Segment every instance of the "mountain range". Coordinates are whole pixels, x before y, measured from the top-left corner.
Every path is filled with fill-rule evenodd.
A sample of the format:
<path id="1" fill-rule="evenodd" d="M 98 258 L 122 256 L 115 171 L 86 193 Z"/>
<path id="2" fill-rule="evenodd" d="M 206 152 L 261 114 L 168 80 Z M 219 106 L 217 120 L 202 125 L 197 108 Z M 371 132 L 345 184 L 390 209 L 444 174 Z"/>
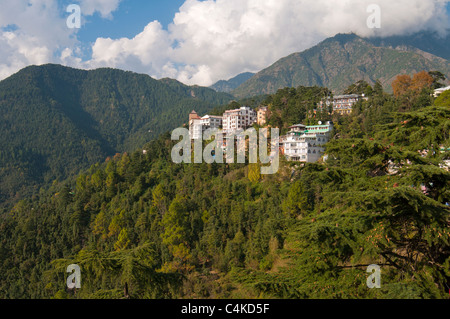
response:
<path id="1" fill-rule="evenodd" d="M 366 38 L 364 39 L 376 46 L 386 47 L 401 50 L 405 50 L 416 51 L 417 49 L 445 59 L 450 61 L 450 32 L 445 36 L 440 36 L 437 32 L 427 31 L 423 31 L 410 35 L 400 36 L 378 37 Z"/>
<path id="2" fill-rule="evenodd" d="M 279 60 L 267 68 L 259 72 L 230 93 L 240 98 L 264 94 L 271 94 L 284 87 L 313 86 L 322 86 L 327 87 L 335 93 L 340 93 L 350 85 L 360 80 L 364 80 L 371 84 L 379 80 L 387 91 L 391 91 L 391 83 L 398 74 L 410 74 L 422 71 L 431 71 L 438 70 L 450 78 L 450 62 L 443 57 L 448 57 L 448 42 L 444 43 L 445 39 L 430 40 L 420 48 L 412 47 L 420 42 L 421 37 L 414 38 L 408 37 L 388 38 L 384 41 L 378 38 L 364 39 L 354 34 L 338 34 L 305 51 L 292 54 Z M 441 54 L 438 56 L 424 51 L 424 49 Z"/>
<path id="3" fill-rule="evenodd" d="M 194 108 L 199 114 L 207 113 L 217 106 L 227 104 L 234 99 L 274 93 L 280 88 L 304 86 L 323 86 L 339 93 L 356 81 L 363 80 L 373 84 L 377 79 L 389 90 L 391 81 L 400 73 L 413 73 L 424 70 L 439 70 L 450 78 L 449 42 L 430 34 L 423 33 L 412 36 L 364 39 L 354 34 L 338 34 L 303 52 L 291 54 L 256 74 L 243 73 L 227 81 L 220 81 L 211 87 L 188 86 L 169 78 L 156 80 L 147 75 L 107 68 L 87 71 L 51 64 L 28 67 L 0 82 L 0 196 L 0 201 L 21 199 L 24 194 L 36 193 L 41 185 L 50 185 L 55 178 L 62 180 L 116 153 L 135 150 L 161 134 L 186 123 L 187 114 Z"/>
<path id="4" fill-rule="evenodd" d="M 226 104 L 234 98 L 230 94 L 218 93 L 211 89 L 197 86 L 188 86 L 171 79 L 156 80 L 147 75 L 133 73 L 114 69 L 80 70 L 52 64 L 40 66 L 30 66 L 0 82 L 0 174 L 0 201 L 16 197 L 20 198 L 22 194 L 30 193 L 31 187 L 36 189 L 56 179 L 62 180 L 118 152 L 133 151 L 161 134 L 186 123 L 186 117 L 193 108 L 202 114 L 216 106 Z"/>
<path id="5" fill-rule="evenodd" d="M 219 92 L 224 92 L 229 93 L 231 92 L 245 82 L 255 75 L 255 73 L 247 72 L 238 75 L 228 80 L 221 80 L 217 82 L 211 86 L 209 87 Z"/>

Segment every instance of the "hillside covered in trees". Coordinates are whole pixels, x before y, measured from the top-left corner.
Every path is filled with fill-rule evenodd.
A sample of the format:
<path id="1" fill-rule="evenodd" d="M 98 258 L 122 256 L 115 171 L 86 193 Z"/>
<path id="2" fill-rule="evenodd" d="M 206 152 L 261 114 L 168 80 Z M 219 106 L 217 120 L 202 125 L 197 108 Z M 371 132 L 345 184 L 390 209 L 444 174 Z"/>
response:
<path id="1" fill-rule="evenodd" d="M 434 101 L 428 88 L 393 96 L 374 86 L 367 101 L 359 102 L 350 117 L 332 116 L 336 126 L 333 139 L 327 145 L 328 160 L 304 165 L 282 161 L 278 174 L 263 176 L 257 174 L 259 166 L 255 164 L 173 164 L 169 156 L 174 143 L 167 134 L 144 146 L 146 152 L 121 153 L 73 178 L 53 185 L 49 192 L 29 200 L 21 201 L 0 218 L 0 298 L 336 298 L 447 298 L 450 283 L 449 172 L 443 168 L 444 161 L 449 159 L 450 104 L 446 94 Z M 319 120 L 307 113 L 327 89 L 301 87 L 279 91 L 265 100 L 275 115 L 270 120 L 283 128 L 298 122 Z M 82 287 L 75 291 L 66 289 L 66 266 L 76 263 L 81 267 Z M 377 263 L 382 269 L 382 289 L 368 289 L 366 267 Z"/>
<path id="2" fill-rule="evenodd" d="M 215 106 L 229 103 L 234 97 L 207 88 L 187 86 L 170 79 L 155 80 L 146 75 L 113 69 L 81 70 L 55 65 L 29 66 L 0 82 L 0 170 L 0 203 L 6 201 L 13 202 L 27 194 L 38 193 L 40 187 L 49 185 L 56 179 L 63 180 L 118 152 L 132 151 L 169 130 L 178 127 L 186 122 L 186 115 L 194 108 L 199 112 L 206 112 Z"/>

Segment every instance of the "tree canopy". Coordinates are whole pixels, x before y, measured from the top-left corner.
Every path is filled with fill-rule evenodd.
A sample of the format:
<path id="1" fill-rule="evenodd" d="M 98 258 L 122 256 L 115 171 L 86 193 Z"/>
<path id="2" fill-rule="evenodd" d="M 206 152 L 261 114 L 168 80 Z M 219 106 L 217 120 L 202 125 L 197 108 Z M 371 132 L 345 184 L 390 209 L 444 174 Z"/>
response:
<path id="1" fill-rule="evenodd" d="M 169 157 L 174 143 L 166 133 L 142 148 L 131 153 L 120 153 L 104 162 L 93 165 L 75 177 L 56 183 L 39 197 L 20 201 L 0 219 L 0 298 L 447 298 L 450 275 L 450 231 L 449 227 L 450 175 L 444 163 L 449 159 L 450 108 L 436 104 L 423 91 L 412 93 L 411 107 L 406 111 L 403 96 L 395 97 L 375 88 L 369 99 L 358 104 L 349 116 L 329 115 L 336 127 L 331 140 L 326 146 L 327 160 L 304 164 L 281 161 L 278 174 L 259 176 L 256 164 L 174 164 Z M 321 88 L 287 88 L 266 99 L 275 114 L 270 120 L 284 127 L 305 119 L 307 112 L 328 90 Z M 68 264 L 77 264 L 81 267 L 82 288 L 73 290 L 66 288 L 65 271 Z M 368 289 L 366 268 L 371 264 L 378 264 L 382 270 L 382 285 L 380 289 Z"/>

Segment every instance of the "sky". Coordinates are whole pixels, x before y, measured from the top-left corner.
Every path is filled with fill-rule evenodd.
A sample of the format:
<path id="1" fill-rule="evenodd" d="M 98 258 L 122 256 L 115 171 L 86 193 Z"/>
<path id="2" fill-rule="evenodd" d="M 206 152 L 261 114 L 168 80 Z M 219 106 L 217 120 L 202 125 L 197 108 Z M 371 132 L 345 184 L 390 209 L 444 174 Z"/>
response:
<path id="1" fill-rule="evenodd" d="M 208 86 L 222 79 L 228 79 L 242 72 L 257 72 L 269 66 L 284 56 L 310 48 L 323 40 L 336 34 L 353 32 L 361 36 L 381 36 L 404 35 L 423 30 L 435 30 L 444 36 L 450 29 L 450 0 L 201 0 L 0 0 L 0 81 L 27 66 L 54 63 L 85 69 L 111 67 L 147 74 L 157 79 L 168 77 L 176 79 L 186 84 Z M 71 28 L 67 20 L 73 21 L 73 11 L 67 11 L 68 5 L 78 5 L 80 9 L 80 27 Z M 370 9 L 376 4 L 379 11 Z M 379 24 L 368 24 L 368 20 Z"/>

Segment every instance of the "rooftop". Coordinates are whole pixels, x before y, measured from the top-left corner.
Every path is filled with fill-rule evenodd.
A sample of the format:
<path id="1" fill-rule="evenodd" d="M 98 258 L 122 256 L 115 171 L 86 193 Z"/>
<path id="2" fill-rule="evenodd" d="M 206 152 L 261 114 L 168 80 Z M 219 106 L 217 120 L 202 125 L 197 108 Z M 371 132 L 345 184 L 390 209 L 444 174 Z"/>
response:
<path id="1" fill-rule="evenodd" d="M 300 124 L 297 124 L 293 125 L 287 128 L 300 127 L 306 127 L 306 125 Z"/>
<path id="2" fill-rule="evenodd" d="M 433 91 L 438 92 L 443 91 L 450 90 L 450 86 L 446 86 L 448 87 L 440 88 L 439 88 Z"/>
<path id="3" fill-rule="evenodd" d="M 222 119 L 222 116 L 208 115 L 205 115 L 205 116 L 201 118 L 203 119 L 211 118 Z"/>
<path id="4" fill-rule="evenodd" d="M 357 98 L 361 97 L 361 96 L 361 95 L 355 94 L 349 94 L 347 95 L 338 95 L 333 97 L 334 99 L 338 99 L 353 98 Z M 364 96 L 363 94 L 362 97 L 365 97 Z"/>
<path id="5" fill-rule="evenodd" d="M 241 110 L 239 109 L 235 109 L 233 110 L 226 110 L 225 113 L 233 113 L 238 112 Z"/>
<path id="6" fill-rule="evenodd" d="M 226 110 L 225 113 L 229 113 L 240 112 L 242 110 L 251 110 L 251 108 L 246 106 L 242 106 L 241 108 L 237 109 L 230 110 Z"/>

